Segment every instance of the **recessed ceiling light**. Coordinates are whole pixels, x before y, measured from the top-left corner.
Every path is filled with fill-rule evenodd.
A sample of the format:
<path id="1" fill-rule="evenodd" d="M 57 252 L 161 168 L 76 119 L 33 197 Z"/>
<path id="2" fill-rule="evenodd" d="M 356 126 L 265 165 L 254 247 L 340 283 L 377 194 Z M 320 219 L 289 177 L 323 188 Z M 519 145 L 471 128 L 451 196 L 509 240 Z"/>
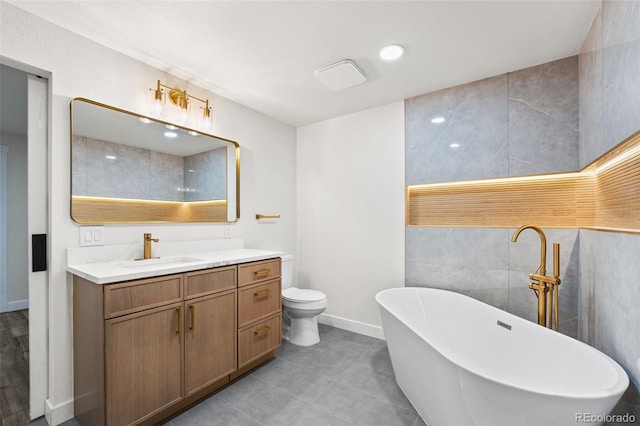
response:
<path id="1" fill-rule="evenodd" d="M 397 44 L 394 44 L 383 47 L 380 51 L 380 57 L 384 60 L 390 61 L 398 59 L 404 55 L 405 50 L 403 46 Z"/>
<path id="2" fill-rule="evenodd" d="M 456 148 L 460 147 L 460 144 L 458 143 L 451 143 L 450 146 L 452 148 Z"/>
<path id="3" fill-rule="evenodd" d="M 118 158 L 117 157 L 113 155 L 105 155 L 105 158 L 110 160 L 114 160 Z"/>
<path id="4" fill-rule="evenodd" d="M 173 125 L 168 124 L 164 126 L 166 127 L 166 128 L 170 130 L 174 130 L 178 128 L 177 127 Z"/>
<path id="5" fill-rule="evenodd" d="M 177 133 L 170 131 L 166 131 L 165 133 L 164 131 L 164 136 L 168 138 L 175 138 L 179 135 Z"/>
<path id="6" fill-rule="evenodd" d="M 152 123 L 152 120 L 149 119 L 145 117 L 141 117 L 140 116 L 139 121 L 146 124 Z"/>
<path id="7" fill-rule="evenodd" d="M 189 135 L 194 136 L 198 136 L 198 133 L 194 131 L 189 131 L 189 133 L 188 131 Z"/>
<path id="8" fill-rule="evenodd" d="M 430 121 L 434 124 L 439 124 L 444 122 L 447 120 L 444 118 L 445 117 L 439 116 L 434 118 Z"/>

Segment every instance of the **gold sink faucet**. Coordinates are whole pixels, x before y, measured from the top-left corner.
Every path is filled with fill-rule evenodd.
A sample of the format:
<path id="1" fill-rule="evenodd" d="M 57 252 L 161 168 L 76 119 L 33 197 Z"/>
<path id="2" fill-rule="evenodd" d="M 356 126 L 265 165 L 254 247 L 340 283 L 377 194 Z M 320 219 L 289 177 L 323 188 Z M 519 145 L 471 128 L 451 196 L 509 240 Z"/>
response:
<path id="1" fill-rule="evenodd" d="M 152 258 L 151 253 L 151 243 L 154 242 L 159 242 L 159 238 L 152 238 L 152 234 L 150 233 L 144 233 L 144 254 L 143 259 L 150 259 Z"/>
<path id="2" fill-rule="evenodd" d="M 536 281 L 529 284 L 529 288 L 533 289 L 536 293 L 538 300 L 538 324 L 547 327 L 547 293 L 549 293 L 549 322 L 548 327 L 554 329 L 554 312 L 555 314 L 555 330 L 559 331 L 559 309 L 558 305 L 559 297 L 555 294 L 558 290 L 557 287 L 561 282 L 559 275 L 559 243 L 553 243 L 553 254 L 554 258 L 553 269 L 553 277 L 546 275 L 546 237 L 541 228 L 531 225 L 523 225 L 513 235 L 511 241 L 516 242 L 521 232 L 526 229 L 533 229 L 539 234 L 541 241 L 541 247 L 540 264 L 536 271 L 529 275 L 529 279 Z"/>

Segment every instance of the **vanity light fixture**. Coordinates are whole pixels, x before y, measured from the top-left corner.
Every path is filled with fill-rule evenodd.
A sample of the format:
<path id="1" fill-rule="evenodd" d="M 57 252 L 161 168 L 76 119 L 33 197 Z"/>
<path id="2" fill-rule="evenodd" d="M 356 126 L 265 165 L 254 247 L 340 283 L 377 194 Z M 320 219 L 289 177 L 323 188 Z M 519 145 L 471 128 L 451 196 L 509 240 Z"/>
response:
<path id="1" fill-rule="evenodd" d="M 381 59 L 388 61 L 393 61 L 398 59 L 403 56 L 405 51 L 404 47 L 398 44 L 392 44 L 386 46 L 381 49 L 379 54 Z"/>
<path id="2" fill-rule="evenodd" d="M 192 95 L 187 94 L 186 90 L 180 90 L 163 84 L 158 79 L 156 89 L 151 89 L 154 93 L 152 110 L 152 114 L 160 116 L 165 112 L 166 97 L 168 98 L 176 113 L 176 120 L 181 124 L 189 123 L 191 116 L 191 105 L 193 101 L 199 101 L 203 106 L 199 107 L 202 111 L 200 115 L 199 126 L 205 130 L 210 130 L 212 125 L 212 117 L 208 99 L 202 99 Z"/>

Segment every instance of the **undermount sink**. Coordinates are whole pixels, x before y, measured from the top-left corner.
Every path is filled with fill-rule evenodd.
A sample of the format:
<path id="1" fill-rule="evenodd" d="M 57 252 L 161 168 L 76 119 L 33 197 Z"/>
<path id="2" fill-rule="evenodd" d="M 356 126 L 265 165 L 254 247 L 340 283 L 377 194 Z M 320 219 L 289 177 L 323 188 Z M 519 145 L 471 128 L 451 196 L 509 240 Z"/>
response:
<path id="1" fill-rule="evenodd" d="M 202 259 L 187 257 L 169 257 L 165 258 L 157 258 L 145 259 L 130 261 L 122 262 L 118 265 L 124 268 L 133 268 L 138 269 L 142 268 L 170 266 L 175 266 L 187 263 L 198 262 L 202 261 Z"/>

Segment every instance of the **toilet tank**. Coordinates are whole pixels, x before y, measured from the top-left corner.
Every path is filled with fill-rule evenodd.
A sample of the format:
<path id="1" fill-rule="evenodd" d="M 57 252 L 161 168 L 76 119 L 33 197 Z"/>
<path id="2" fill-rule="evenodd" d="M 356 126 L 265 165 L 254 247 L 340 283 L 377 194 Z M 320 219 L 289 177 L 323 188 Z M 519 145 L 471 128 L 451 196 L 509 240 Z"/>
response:
<path id="1" fill-rule="evenodd" d="M 281 279 L 282 289 L 289 288 L 293 286 L 293 255 L 281 255 L 282 262 Z"/>

